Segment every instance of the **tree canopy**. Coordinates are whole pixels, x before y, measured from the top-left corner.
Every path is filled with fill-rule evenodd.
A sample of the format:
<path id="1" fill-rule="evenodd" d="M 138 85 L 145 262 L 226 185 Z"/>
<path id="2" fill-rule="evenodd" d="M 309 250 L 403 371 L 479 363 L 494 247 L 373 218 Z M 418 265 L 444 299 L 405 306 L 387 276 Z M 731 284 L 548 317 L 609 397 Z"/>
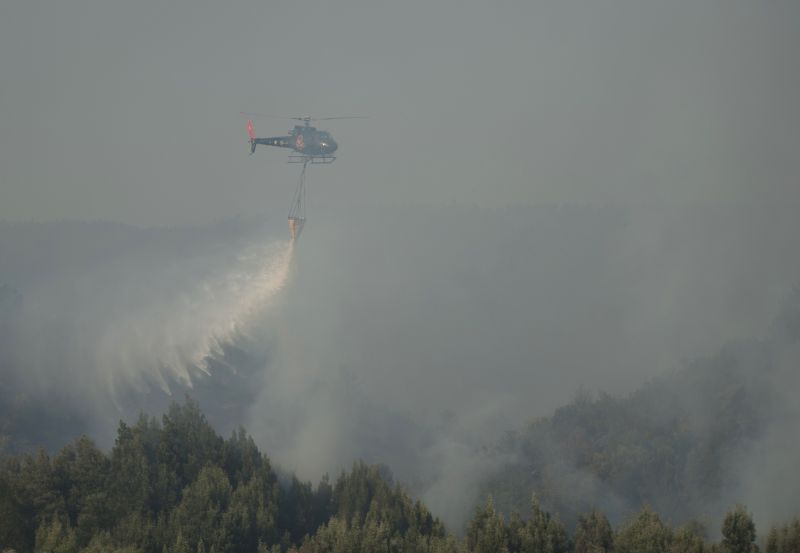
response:
<path id="1" fill-rule="evenodd" d="M 596 509 L 580 515 L 573 534 L 533 496 L 526 517 L 514 512 L 506 519 L 496 508 L 492 497 L 476 508 L 462 538 L 455 535 L 419 501 L 412 498 L 384 466 L 357 462 L 331 482 L 327 476 L 314 486 L 295 477 L 280 478 L 270 461 L 241 428 L 225 439 L 217 435 L 195 402 L 188 400 L 182 404 L 173 404 L 160 420 L 143 415 L 132 425 L 120 422 L 114 447 L 106 453 L 83 435 L 52 456 L 44 452 L 4 456 L 0 465 L 0 551 L 47 553 L 223 553 L 232 552 L 275 553 L 427 552 L 432 553 L 665 553 L 717 551 L 728 553 L 754 553 L 758 541 L 752 518 L 743 506 L 734 507 L 723 520 L 721 543 L 708 543 L 698 524 L 672 529 L 649 507 L 638 512 L 615 531 L 604 514 Z M 764 547 L 767 553 L 786 553 L 800 551 L 800 523 L 796 520 L 768 531 Z"/>

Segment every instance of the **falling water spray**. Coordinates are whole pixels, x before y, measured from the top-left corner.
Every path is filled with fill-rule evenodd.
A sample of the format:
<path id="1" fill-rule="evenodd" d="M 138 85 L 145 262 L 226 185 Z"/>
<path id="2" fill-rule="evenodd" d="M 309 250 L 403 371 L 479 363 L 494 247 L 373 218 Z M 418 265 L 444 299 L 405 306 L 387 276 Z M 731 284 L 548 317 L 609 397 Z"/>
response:
<path id="1" fill-rule="evenodd" d="M 192 283 L 166 300 L 153 299 L 130 311 L 105 329 L 96 350 L 96 364 L 109 378 L 113 394 L 122 385 L 144 388 L 155 385 L 170 394 L 170 383 L 175 382 L 191 387 L 193 377 L 200 372 L 208 373 L 208 358 L 221 354 L 224 345 L 246 336 L 258 316 L 262 314 L 289 280 L 294 246 L 293 240 L 249 246 L 224 270 L 216 271 L 195 280 L 191 276 L 186 279 Z"/>

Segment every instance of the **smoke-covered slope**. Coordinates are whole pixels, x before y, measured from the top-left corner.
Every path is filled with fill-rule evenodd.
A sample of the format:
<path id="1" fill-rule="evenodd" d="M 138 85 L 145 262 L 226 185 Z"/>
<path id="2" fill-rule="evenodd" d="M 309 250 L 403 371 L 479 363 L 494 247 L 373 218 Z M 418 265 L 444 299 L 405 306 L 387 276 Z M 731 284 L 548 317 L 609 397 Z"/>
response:
<path id="1" fill-rule="evenodd" d="M 794 294 L 763 339 L 731 343 L 714 356 L 688 363 L 681 370 L 655 379 L 627 397 L 582 393 L 572 403 L 556 410 L 552 416 L 538 419 L 520 431 L 509 433 L 496 451 L 515 459 L 485 482 L 485 491 L 492 493 L 501 510 L 525 510 L 534 492 L 547 507 L 559 513 L 572 525 L 579 514 L 598 507 L 618 523 L 646 504 L 676 523 L 692 519 L 715 523 L 727 507 L 740 501 L 754 508 L 763 523 L 791 516 L 800 506 L 795 468 L 800 465 L 800 450 L 796 444 L 800 413 L 794 393 L 800 381 L 800 292 Z"/>
<path id="2" fill-rule="evenodd" d="M 749 417 L 747 409 L 758 386 L 735 388 L 736 378 L 703 376 L 715 365 L 732 371 L 728 358 L 739 359 L 748 379 L 757 374 L 752 367 L 790 364 L 792 346 L 771 337 L 726 348 L 726 355 L 708 356 L 722 344 L 744 336 L 759 336 L 800 273 L 795 241 L 800 224 L 791 205 L 776 210 L 757 206 L 641 207 L 539 206 L 492 210 L 466 207 L 377 209 L 318 207 L 293 255 L 294 270 L 284 291 L 265 303 L 260 286 L 286 235 L 285 220 L 205 223 L 194 227 L 145 229 L 100 223 L 0 224 L 0 283 L 5 283 L 0 378 L 0 431 L 20 447 L 43 445 L 53 450 L 82 431 L 109 447 L 118 418 L 163 411 L 171 396 L 191 392 L 223 435 L 241 422 L 280 464 L 311 480 L 360 458 L 385 463 L 454 528 L 467 519 L 487 474 L 507 465 L 519 494 L 505 502 L 527 506 L 529 493 L 545 478 L 558 484 L 542 488 L 568 519 L 571 500 L 580 496 L 588 504 L 602 498 L 613 516 L 647 500 L 666 512 L 712 512 L 718 488 L 757 499 L 762 485 L 749 478 L 730 490 L 728 475 L 761 465 L 761 472 L 784 474 L 792 454 L 752 458 L 751 451 L 781 452 L 782 429 L 770 419 L 751 429 L 766 446 L 748 450 L 729 426 L 711 423 Z M 581 387 L 625 395 L 685 359 L 702 358 L 683 373 L 661 379 L 630 398 L 578 402 L 491 455 L 475 454 L 524 420 L 552 413 Z M 191 366 L 196 344 L 214 347 L 203 367 Z M 773 494 L 770 510 L 792 512 L 789 494 Z M 740 448 L 726 458 L 720 445 L 700 446 L 708 436 Z M 688 491 L 669 481 L 700 477 L 709 479 Z M 787 380 L 780 390 L 798 391 L 797 381 Z"/>

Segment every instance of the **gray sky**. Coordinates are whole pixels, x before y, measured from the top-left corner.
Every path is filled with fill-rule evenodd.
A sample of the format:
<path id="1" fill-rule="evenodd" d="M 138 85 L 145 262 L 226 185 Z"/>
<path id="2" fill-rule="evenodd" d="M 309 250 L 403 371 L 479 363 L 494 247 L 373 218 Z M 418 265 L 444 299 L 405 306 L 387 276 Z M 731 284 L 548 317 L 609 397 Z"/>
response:
<path id="1" fill-rule="evenodd" d="M 318 172 L 313 193 L 316 205 L 475 204 L 481 206 L 574 202 L 585 204 L 797 201 L 798 180 L 800 52 L 800 5 L 792 0 L 757 2 L 742 0 L 479 2 L 400 2 L 142 1 L 138 2 L 10 0 L 0 4 L 0 219 L 101 219 L 143 224 L 176 224 L 286 209 L 297 169 L 284 163 L 285 152 L 264 150 L 249 160 L 241 111 L 327 115 L 368 114 L 373 118 L 327 124 L 340 144 L 340 160 Z M 288 126 L 282 121 L 257 121 L 259 135 L 283 133 Z"/>

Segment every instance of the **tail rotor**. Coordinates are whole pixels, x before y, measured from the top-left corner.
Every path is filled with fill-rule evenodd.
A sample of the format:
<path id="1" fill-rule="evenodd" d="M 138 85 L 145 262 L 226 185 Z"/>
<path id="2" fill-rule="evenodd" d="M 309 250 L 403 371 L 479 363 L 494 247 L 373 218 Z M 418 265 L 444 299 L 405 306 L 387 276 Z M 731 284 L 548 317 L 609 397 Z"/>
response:
<path id="1" fill-rule="evenodd" d="M 251 156 L 255 151 L 256 147 L 256 134 L 255 136 L 253 121 L 250 119 L 248 119 L 247 124 L 247 130 L 249 138 L 250 146 L 250 152 Z"/>

